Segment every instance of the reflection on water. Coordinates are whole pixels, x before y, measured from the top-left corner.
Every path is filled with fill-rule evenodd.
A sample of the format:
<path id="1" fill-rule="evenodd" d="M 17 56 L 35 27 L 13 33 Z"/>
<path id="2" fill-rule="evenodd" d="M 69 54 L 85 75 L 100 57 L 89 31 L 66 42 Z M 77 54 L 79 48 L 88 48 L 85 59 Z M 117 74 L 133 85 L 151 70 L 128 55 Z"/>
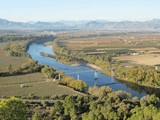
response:
<path id="1" fill-rule="evenodd" d="M 139 92 L 139 93 L 143 93 L 145 91 L 146 94 L 154 94 L 159 97 L 160 97 L 160 89 L 158 88 L 154 88 L 143 86 L 138 86 L 137 84 L 128 82 L 127 81 L 117 80 L 117 81 L 121 82 L 121 83 L 126 85 L 128 87 Z"/>
<path id="2" fill-rule="evenodd" d="M 117 91 L 118 90 L 123 90 L 128 92 L 132 94 L 132 96 L 136 96 L 140 98 L 141 97 L 145 96 L 146 94 L 155 93 L 159 94 L 158 90 L 147 88 L 140 87 L 136 85 L 132 84 L 134 83 L 129 83 L 117 80 L 110 76 L 105 75 L 99 72 L 96 73 L 96 76 L 98 76 L 98 79 L 95 79 L 95 70 L 84 65 L 85 64 L 78 66 L 71 66 L 63 64 L 57 61 L 55 60 L 57 59 L 41 56 L 40 53 L 41 52 L 52 54 L 54 54 L 54 53 L 51 46 L 47 46 L 39 44 L 35 44 L 35 43 L 29 46 L 28 52 L 34 60 L 37 60 L 39 64 L 44 64 L 49 65 L 49 66 L 62 71 L 66 74 L 76 79 L 77 79 L 77 73 L 78 75 L 78 79 L 80 79 L 84 81 L 90 86 L 95 86 L 93 85 L 101 86 L 105 85 L 110 86 L 113 90 Z"/>

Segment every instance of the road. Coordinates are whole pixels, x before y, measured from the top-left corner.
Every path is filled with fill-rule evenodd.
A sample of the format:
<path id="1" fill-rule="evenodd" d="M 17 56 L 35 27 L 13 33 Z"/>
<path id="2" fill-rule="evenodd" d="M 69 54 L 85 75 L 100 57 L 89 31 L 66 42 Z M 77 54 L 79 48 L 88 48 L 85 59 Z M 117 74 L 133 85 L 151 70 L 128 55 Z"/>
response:
<path id="1" fill-rule="evenodd" d="M 54 103 L 60 101 L 58 102 L 63 102 L 65 100 L 51 100 L 45 99 L 47 100 L 39 99 L 21 99 L 27 102 L 45 102 Z M 0 98 L 0 100 L 7 100 L 4 98 Z"/>

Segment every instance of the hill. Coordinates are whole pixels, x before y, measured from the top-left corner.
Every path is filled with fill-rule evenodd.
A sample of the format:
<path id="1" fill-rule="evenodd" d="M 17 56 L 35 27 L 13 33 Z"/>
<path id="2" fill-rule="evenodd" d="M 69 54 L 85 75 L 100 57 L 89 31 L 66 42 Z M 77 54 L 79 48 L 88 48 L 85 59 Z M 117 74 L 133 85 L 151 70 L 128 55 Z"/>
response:
<path id="1" fill-rule="evenodd" d="M 157 30 L 155 31 L 160 30 L 160 19 L 155 19 L 148 21 L 141 22 L 139 21 L 124 21 L 116 22 L 100 20 L 90 21 L 67 21 L 49 22 L 40 22 L 42 21 L 34 22 L 26 22 L 28 23 L 20 22 L 16 22 L 3 19 L 0 19 L 0 29 L 36 29 L 50 29 L 54 30 L 61 29 L 71 29 L 88 30 Z"/>

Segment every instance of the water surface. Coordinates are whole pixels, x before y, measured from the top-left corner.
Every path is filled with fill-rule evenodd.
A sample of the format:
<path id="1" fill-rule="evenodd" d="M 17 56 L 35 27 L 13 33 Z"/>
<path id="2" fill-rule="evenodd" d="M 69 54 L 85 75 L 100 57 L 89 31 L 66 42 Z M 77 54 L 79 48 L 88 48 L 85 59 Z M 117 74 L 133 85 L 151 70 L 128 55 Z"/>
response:
<path id="1" fill-rule="evenodd" d="M 66 74 L 67 74 L 72 77 L 76 79 L 77 79 L 77 77 L 82 80 L 86 82 L 89 86 L 94 86 L 95 84 L 98 86 L 108 85 L 109 86 L 115 91 L 119 90 L 123 90 L 128 92 L 131 93 L 132 96 L 136 96 L 140 98 L 141 97 L 145 96 L 147 92 L 144 91 L 146 90 L 140 89 L 141 88 L 136 89 L 133 87 L 129 87 L 131 86 L 123 82 L 121 82 L 117 80 L 110 76 L 105 75 L 100 72 L 98 72 L 98 80 L 95 81 L 95 71 L 91 68 L 84 65 L 76 66 L 72 66 L 66 65 L 56 61 L 56 59 L 48 57 L 41 56 L 40 53 L 42 52 L 51 54 L 55 55 L 55 53 L 53 51 L 51 46 L 47 46 L 40 44 L 38 44 L 34 43 L 29 46 L 28 52 L 34 60 L 38 61 L 39 64 L 44 65 L 49 65 L 49 66 L 62 71 Z M 111 84 L 114 83 L 116 84 Z"/>

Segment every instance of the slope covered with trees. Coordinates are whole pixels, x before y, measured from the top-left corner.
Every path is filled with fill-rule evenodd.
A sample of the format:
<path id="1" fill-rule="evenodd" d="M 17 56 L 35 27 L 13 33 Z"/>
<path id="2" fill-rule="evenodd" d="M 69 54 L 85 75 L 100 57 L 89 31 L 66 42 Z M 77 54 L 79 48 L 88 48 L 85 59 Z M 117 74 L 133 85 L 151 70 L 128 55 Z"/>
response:
<path id="1" fill-rule="evenodd" d="M 40 100 L 34 102 L 30 101 L 25 102 L 25 103 L 19 99 L 15 98 L 12 98 L 0 101 L 0 118 L 3 120 L 3 119 L 8 120 L 12 119 L 13 120 L 18 120 L 22 118 L 23 118 L 23 120 L 27 119 L 32 118 L 32 120 L 55 120 L 53 119 L 60 120 L 136 120 L 134 119 L 143 120 L 159 120 L 160 118 L 160 99 L 154 95 L 148 96 L 146 96 L 140 99 L 136 98 L 137 97 L 132 98 L 130 94 L 123 91 L 119 91 L 113 92 L 109 87 L 105 87 L 97 88 L 99 87 L 94 87 L 89 90 L 90 95 L 80 96 L 81 95 L 75 96 L 73 96 L 69 95 L 61 97 L 61 100 L 55 101 L 54 103 L 50 102 L 45 102 Z"/>

